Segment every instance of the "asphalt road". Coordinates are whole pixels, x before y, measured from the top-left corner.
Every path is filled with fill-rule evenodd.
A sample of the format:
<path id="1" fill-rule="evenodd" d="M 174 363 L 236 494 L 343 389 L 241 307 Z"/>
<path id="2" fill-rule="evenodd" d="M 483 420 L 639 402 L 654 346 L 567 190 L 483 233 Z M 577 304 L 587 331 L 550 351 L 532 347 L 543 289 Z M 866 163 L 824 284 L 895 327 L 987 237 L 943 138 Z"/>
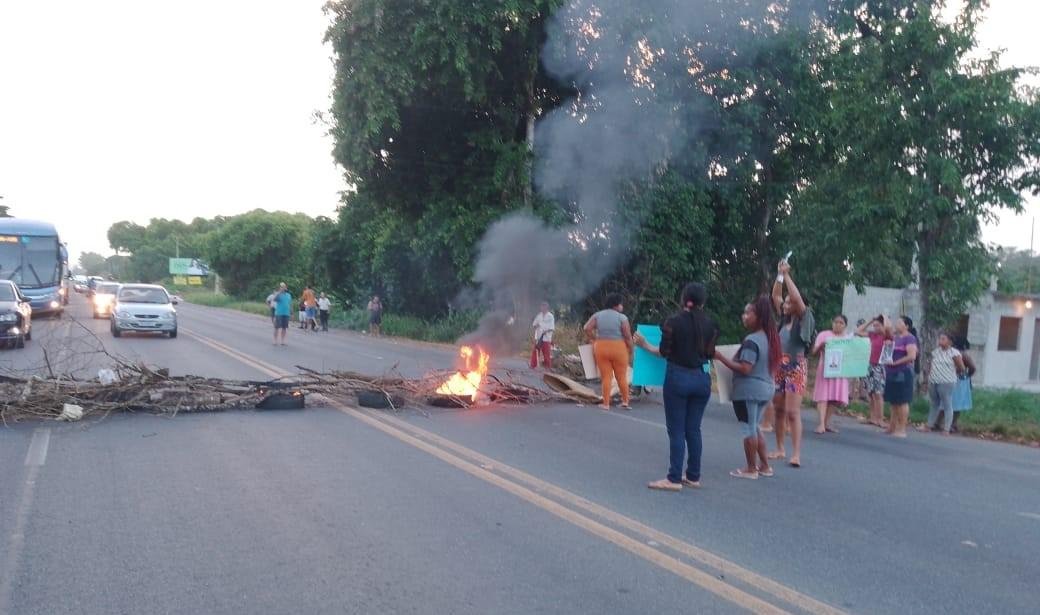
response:
<path id="1" fill-rule="evenodd" d="M 1040 451 L 1018 446 L 917 434 L 899 442 L 846 420 L 839 435 L 807 435 L 801 470 L 780 466 L 774 479 L 744 482 L 727 476 L 742 460 L 737 425 L 730 409 L 712 404 L 705 418 L 704 488 L 676 494 L 649 492 L 644 483 L 663 476 L 668 461 L 661 406 L 652 397 L 627 414 L 568 404 L 386 414 L 345 407 L 286 412 L 241 411 L 177 416 L 123 415 L 73 424 L 27 422 L 0 430 L 0 613 L 727 613 L 731 612 L 1036 613 L 1040 564 Z M 91 321 L 77 297 L 73 319 L 38 321 L 35 338 L 26 349 L 0 351 L 0 370 L 92 374 L 108 360 L 105 352 L 186 373 L 261 380 L 302 367 L 381 373 L 393 366 L 410 376 L 450 365 L 454 352 L 448 348 L 334 332 L 326 334 L 290 330 L 289 347 L 274 347 L 265 318 L 193 306 L 181 306 L 178 339 L 108 336 L 106 321 Z M 523 369 L 519 361 L 505 361 L 496 368 Z"/>

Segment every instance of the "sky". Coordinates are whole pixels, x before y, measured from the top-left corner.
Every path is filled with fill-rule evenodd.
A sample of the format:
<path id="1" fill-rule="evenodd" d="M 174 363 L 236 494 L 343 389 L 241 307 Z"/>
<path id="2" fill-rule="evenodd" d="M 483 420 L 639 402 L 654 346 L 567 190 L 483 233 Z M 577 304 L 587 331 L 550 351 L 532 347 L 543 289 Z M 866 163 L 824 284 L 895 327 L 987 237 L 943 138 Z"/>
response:
<path id="1" fill-rule="evenodd" d="M 108 226 L 123 219 L 145 224 L 152 217 L 187 219 L 235 214 L 259 208 L 332 216 L 346 183 L 331 156 L 332 143 L 312 114 L 327 109 L 333 71 L 330 48 L 321 42 L 328 22 L 321 9 L 326 0 L 183 0 L 173 3 L 150 0 L 51 0 L 47 2 L 0 0 L 0 195 L 14 215 L 55 221 L 74 261 L 83 250 L 111 254 L 106 237 Z M 1040 3 L 1033 0 L 993 0 L 981 36 L 985 48 L 1006 48 L 1006 65 L 1040 65 L 1040 49 L 1034 29 L 1040 21 Z M 983 232 L 986 241 L 1028 249 L 1032 216 L 1040 215 L 1040 199 L 1033 198 L 1022 216 L 1005 215 Z"/>

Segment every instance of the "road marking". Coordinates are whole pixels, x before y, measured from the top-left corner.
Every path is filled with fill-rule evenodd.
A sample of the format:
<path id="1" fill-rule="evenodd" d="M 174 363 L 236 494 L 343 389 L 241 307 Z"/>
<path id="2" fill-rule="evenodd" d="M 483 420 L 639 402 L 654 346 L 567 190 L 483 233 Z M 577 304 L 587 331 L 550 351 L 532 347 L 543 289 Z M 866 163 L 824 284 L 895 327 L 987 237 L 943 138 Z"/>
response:
<path id="1" fill-rule="evenodd" d="M 1040 514 L 1027 512 L 1019 512 L 1018 515 L 1023 517 L 1032 519 L 1036 520 L 1040 520 Z"/>
<path id="2" fill-rule="evenodd" d="M 11 613 L 10 602 L 15 581 L 18 574 L 18 568 L 25 542 L 25 532 L 35 496 L 35 490 L 39 473 L 44 463 L 48 449 L 50 429 L 37 429 L 33 433 L 25 463 L 28 469 L 15 515 L 13 528 L 8 538 L 7 556 L 0 571 L 0 615 L 7 615 Z"/>
<path id="3" fill-rule="evenodd" d="M 331 404 L 340 411 L 473 476 L 492 484 L 536 506 L 744 608 L 757 613 L 786 613 L 782 609 L 644 543 L 648 541 L 655 542 L 720 572 L 724 578 L 736 579 L 758 590 L 815 615 L 845 615 L 843 611 L 755 573 L 710 552 L 674 537 L 484 455 L 390 415 L 378 414 L 355 408 L 330 400 Z M 290 376 L 284 370 L 197 333 L 190 334 L 213 348 L 275 377 Z M 548 494 L 572 506 L 639 535 L 644 541 L 637 540 L 547 497 Z"/>
<path id="4" fill-rule="evenodd" d="M 25 459 L 25 466 L 44 466 L 49 446 L 50 429 L 45 428 L 35 430 Z"/>

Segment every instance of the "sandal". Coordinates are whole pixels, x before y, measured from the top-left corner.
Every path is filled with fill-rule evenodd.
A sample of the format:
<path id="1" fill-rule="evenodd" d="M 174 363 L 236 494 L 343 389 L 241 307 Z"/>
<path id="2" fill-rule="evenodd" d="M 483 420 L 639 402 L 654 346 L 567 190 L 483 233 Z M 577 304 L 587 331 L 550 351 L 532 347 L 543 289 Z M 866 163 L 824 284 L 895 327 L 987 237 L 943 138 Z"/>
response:
<path id="1" fill-rule="evenodd" d="M 771 467 L 769 468 L 764 470 L 760 469 L 758 472 L 759 476 L 764 477 L 774 477 L 775 474 Z"/>
<path id="2" fill-rule="evenodd" d="M 666 478 L 648 483 L 648 489 L 677 492 L 682 490 L 683 484 L 681 483 L 673 483 Z"/>
<path id="3" fill-rule="evenodd" d="M 693 488 L 701 488 L 701 481 L 693 481 L 689 479 L 685 478 L 682 480 L 682 484 L 686 487 Z"/>
<path id="4" fill-rule="evenodd" d="M 767 454 L 767 459 L 774 460 L 781 460 L 786 459 L 786 453 L 782 452 L 774 452 Z"/>
<path id="5" fill-rule="evenodd" d="M 730 476 L 737 478 L 749 479 L 750 480 L 757 480 L 759 477 L 759 472 L 746 472 L 743 468 L 739 468 L 730 472 Z"/>

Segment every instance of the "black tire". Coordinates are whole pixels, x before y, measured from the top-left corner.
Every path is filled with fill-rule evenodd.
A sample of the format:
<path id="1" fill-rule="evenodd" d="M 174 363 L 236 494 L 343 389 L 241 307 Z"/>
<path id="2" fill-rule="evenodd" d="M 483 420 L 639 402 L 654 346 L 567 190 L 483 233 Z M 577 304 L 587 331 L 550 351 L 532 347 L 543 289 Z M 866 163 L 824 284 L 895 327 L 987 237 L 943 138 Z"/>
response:
<path id="1" fill-rule="evenodd" d="M 16 347 L 20 349 L 25 347 L 25 337 L 26 336 L 22 335 L 17 338 L 17 339 L 15 343 Z"/>
<path id="2" fill-rule="evenodd" d="M 170 339 L 172 339 L 177 338 L 177 336 L 178 332 L 176 328 L 168 333 Z"/>
<path id="3" fill-rule="evenodd" d="M 24 337 L 26 341 L 30 341 L 32 338 L 32 331 L 31 324 L 30 326 L 26 331 Z"/>
<path id="4" fill-rule="evenodd" d="M 114 324 L 112 324 L 110 328 L 112 333 L 113 337 L 117 338 L 121 337 L 121 330 Z"/>

